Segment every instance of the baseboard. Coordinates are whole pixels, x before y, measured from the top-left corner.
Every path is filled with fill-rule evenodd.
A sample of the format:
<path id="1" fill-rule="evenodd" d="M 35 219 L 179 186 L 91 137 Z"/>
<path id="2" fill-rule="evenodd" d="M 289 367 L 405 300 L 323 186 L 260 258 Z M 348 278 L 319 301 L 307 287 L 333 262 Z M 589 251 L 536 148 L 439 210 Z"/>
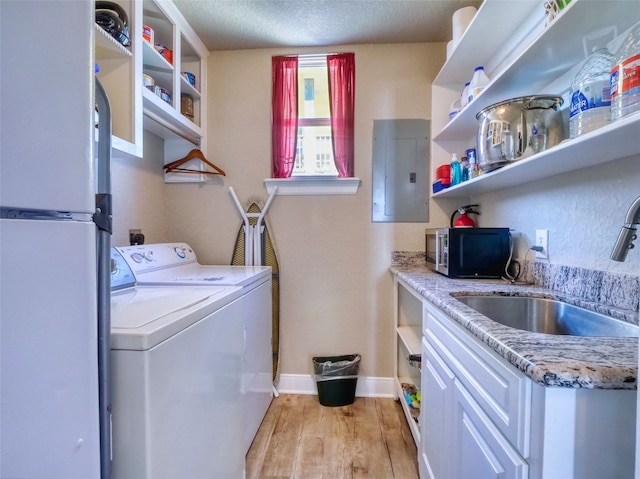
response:
<path id="1" fill-rule="evenodd" d="M 278 383 L 276 388 L 278 393 L 287 394 L 317 395 L 317 388 L 316 383 L 312 375 L 292 374 L 280 374 Z M 359 376 L 356 389 L 356 397 L 382 397 L 391 398 L 395 397 L 394 383 L 393 378 L 367 377 Z"/>

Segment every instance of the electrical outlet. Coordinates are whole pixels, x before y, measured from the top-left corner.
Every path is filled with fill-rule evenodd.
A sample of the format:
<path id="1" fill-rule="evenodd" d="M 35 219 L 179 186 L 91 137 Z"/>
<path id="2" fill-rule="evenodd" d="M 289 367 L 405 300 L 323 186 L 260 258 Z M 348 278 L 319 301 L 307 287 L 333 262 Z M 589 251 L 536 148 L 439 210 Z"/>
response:
<path id="1" fill-rule="evenodd" d="M 130 241 L 130 245 L 137 245 L 144 244 L 144 236 L 141 229 L 130 229 L 129 232 Z"/>
<path id="2" fill-rule="evenodd" d="M 535 241 L 535 246 L 542 247 L 542 251 L 535 251 L 536 258 L 547 259 L 549 254 L 548 249 L 548 229 L 540 229 L 536 230 Z"/>

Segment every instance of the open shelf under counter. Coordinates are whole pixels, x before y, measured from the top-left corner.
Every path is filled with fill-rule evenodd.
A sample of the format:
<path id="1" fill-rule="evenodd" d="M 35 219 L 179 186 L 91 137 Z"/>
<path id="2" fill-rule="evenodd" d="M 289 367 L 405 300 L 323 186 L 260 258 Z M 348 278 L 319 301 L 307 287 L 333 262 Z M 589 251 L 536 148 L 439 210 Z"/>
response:
<path id="1" fill-rule="evenodd" d="M 574 139 L 569 139 L 546 151 L 515 162 L 498 169 L 432 195 L 435 198 L 449 198 L 466 197 L 503 189 L 596 165 L 640 153 L 640 140 L 638 136 L 640 129 L 640 111 L 628 116 L 599 129 Z"/>
<path id="2" fill-rule="evenodd" d="M 409 354 L 421 354 L 421 333 L 419 325 L 414 325 L 408 326 L 398 326 L 397 331 L 398 335 Z"/>
<path id="3" fill-rule="evenodd" d="M 402 408 L 410 430 L 417 446 L 420 444 L 420 434 L 419 425 L 412 416 L 411 411 L 403 392 L 402 383 L 409 383 L 413 384 L 412 379 L 403 377 L 398 377 L 396 383 L 396 393 L 398 397 L 399 402 Z"/>

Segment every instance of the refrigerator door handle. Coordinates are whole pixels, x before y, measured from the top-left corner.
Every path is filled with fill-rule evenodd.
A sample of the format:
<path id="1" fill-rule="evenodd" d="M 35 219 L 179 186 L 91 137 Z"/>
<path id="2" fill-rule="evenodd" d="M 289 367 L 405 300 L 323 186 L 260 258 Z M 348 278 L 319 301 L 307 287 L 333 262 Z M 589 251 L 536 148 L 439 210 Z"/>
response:
<path id="1" fill-rule="evenodd" d="M 111 309 L 110 264 L 112 210 L 111 205 L 111 111 L 109 101 L 105 91 L 96 77 L 95 82 L 95 94 L 99 115 L 97 161 L 96 169 L 97 181 L 95 222 L 97 226 L 97 270 L 98 335 L 99 405 L 101 462 L 100 467 L 102 479 L 108 479 L 112 478 L 111 419 L 110 359 Z"/>
<path id="2" fill-rule="evenodd" d="M 112 195 L 103 193 L 98 193 L 96 196 L 96 211 L 93 216 L 93 221 L 99 230 L 112 235 Z"/>

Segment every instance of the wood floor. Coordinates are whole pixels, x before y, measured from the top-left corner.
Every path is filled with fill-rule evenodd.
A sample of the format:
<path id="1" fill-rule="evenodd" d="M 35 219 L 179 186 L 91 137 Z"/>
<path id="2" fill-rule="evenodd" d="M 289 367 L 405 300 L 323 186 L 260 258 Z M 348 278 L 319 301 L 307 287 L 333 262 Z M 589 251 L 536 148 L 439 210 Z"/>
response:
<path id="1" fill-rule="evenodd" d="M 418 479 L 417 450 L 400 406 L 394 399 L 378 398 L 357 398 L 352 405 L 339 407 L 326 407 L 319 404 L 317 396 L 305 395 L 283 395 L 274 399 L 246 457 L 246 479 Z"/>

